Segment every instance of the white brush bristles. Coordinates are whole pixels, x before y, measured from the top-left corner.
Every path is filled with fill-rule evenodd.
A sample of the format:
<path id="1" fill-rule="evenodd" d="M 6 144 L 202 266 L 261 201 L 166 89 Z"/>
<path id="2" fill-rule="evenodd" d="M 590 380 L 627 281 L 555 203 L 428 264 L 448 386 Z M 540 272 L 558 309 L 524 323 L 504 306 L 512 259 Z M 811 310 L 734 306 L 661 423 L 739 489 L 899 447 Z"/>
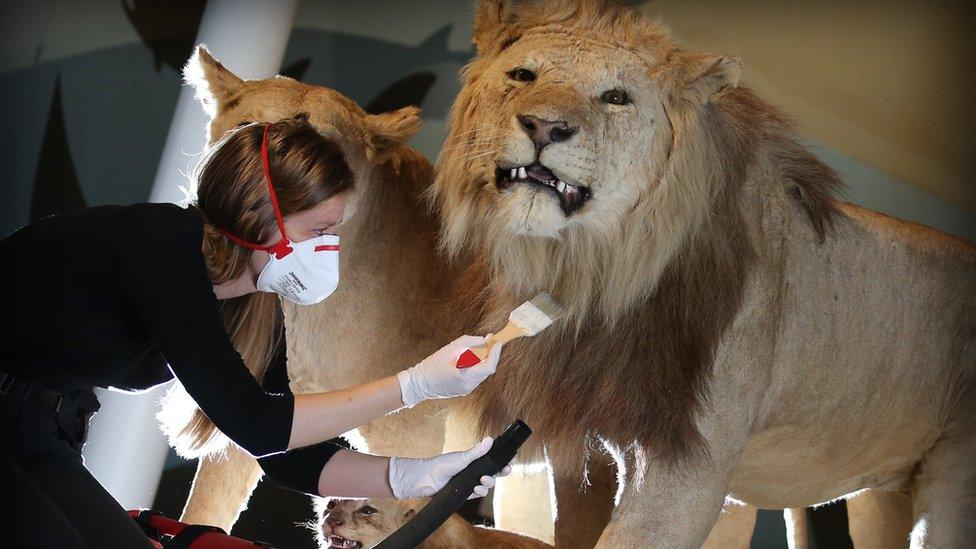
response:
<path id="1" fill-rule="evenodd" d="M 546 293 L 541 293 L 530 301 L 524 303 L 511 312 L 510 319 L 526 336 L 533 336 L 550 326 L 556 320 L 562 316 L 563 308 L 559 305 Z"/>

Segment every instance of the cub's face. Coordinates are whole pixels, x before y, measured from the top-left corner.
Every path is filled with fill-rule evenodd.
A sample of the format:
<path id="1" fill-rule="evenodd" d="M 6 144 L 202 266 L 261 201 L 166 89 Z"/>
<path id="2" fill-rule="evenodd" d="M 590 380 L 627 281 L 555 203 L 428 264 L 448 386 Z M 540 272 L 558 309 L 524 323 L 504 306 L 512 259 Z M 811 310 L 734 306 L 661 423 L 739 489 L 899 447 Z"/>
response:
<path id="1" fill-rule="evenodd" d="M 330 548 L 341 549 L 353 549 L 373 547 L 390 535 L 411 518 L 427 502 L 423 500 L 397 500 L 391 499 L 344 500 L 331 499 L 327 505 L 321 526 L 322 537 Z"/>
<path id="2" fill-rule="evenodd" d="M 488 193 L 500 227 L 516 234 L 557 238 L 569 225 L 605 224 L 628 214 L 652 182 L 664 159 L 671 136 L 659 86 L 654 86 L 647 61 L 619 46 L 544 29 L 530 30 L 494 57 L 475 64 L 455 112 L 457 126 L 446 146 L 440 164 L 464 163 L 472 188 Z"/>

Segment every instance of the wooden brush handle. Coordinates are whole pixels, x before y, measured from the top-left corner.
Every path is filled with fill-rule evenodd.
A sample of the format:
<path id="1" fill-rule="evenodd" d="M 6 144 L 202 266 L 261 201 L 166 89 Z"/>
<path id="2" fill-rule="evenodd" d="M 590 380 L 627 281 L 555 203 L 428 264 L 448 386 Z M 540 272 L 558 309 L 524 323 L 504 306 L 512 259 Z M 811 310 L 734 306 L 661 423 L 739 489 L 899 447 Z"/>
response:
<path id="1" fill-rule="evenodd" d="M 483 360 L 487 357 L 492 347 L 497 344 L 503 345 L 513 340 L 525 335 L 511 320 L 501 331 L 488 337 L 486 341 L 483 345 L 471 349 Z"/>
<path id="2" fill-rule="evenodd" d="M 488 337 L 484 344 L 469 349 L 470 352 L 477 356 L 477 361 L 465 356 L 469 352 L 465 352 L 459 360 L 457 366 L 459 368 L 464 368 L 472 366 L 484 360 L 488 355 L 492 347 L 497 344 L 503 345 L 514 339 L 521 337 L 525 335 L 513 322 L 509 321 L 509 323 L 499 332 Z"/>

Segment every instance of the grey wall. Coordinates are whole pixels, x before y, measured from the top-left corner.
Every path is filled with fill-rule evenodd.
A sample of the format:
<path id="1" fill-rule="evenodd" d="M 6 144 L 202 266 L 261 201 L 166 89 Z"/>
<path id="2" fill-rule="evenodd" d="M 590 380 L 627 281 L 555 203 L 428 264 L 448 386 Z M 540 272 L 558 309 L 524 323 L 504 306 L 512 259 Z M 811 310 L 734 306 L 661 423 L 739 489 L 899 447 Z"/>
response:
<path id="1" fill-rule="evenodd" d="M 28 221 L 40 170 L 44 195 L 75 195 L 89 205 L 146 200 L 180 85 L 178 69 L 191 45 L 202 2 L 186 2 L 184 10 L 162 9 L 149 2 L 116 3 L 109 0 L 75 2 L 64 0 L 33 3 L 6 2 L 0 9 L 0 115 L 8 127 L 0 136 L 0 149 L 5 166 L 0 189 L 0 232 L 5 234 Z M 373 0 L 302 2 L 284 65 L 307 82 L 337 88 L 365 106 L 390 93 L 420 101 L 426 123 L 412 144 L 434 159 L 443 138 L 445 117 L 458 86 L 458 70 L 473 52 L 470 46 L 471 4 L 447 0 L 391 2 Z M 924 223 L 961 236 L 976 238 L 976 216 L 839 152 L 815 144 L 817 152 L 846 178 L 846 199 L 889 214 Z M 59 88 L 64 135 L 48 134 L 48 148 L 42 149 Z M 51 171 L 58 175 L 75 173 L 77 184 L 60 176 L 51 181 Z M 187 151 L 188 168 L 200 151 Z M 51 143 L 63 138 L 65 147 Z"/>

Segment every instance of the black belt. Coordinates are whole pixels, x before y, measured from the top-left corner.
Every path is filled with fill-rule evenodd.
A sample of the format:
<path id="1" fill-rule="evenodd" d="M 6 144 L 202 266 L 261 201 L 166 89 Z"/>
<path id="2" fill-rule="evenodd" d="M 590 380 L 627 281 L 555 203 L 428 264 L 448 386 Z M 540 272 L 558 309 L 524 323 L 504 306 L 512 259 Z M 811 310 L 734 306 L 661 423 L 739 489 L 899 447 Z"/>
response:
<path id="1" fill-rule="evenodd" d="M 41 410 L 58 412 L 64 399 L 63 393 L 49 389 L 37 383 L 20 379 L 0 369 L 0 395 L 6 396 L 24 401 Z"/>
<path id="2" fill-rule="evenodd" d="M 90 386 L 81 386 L 63 393 L 49 388 L 41 383 L 20 379 L 0 369 L 0 395 L 17 399 L 42 412 L 52 413 L 54 421 L 61 436 L 79 453 L 87 439 L 90 418 L 100 409 L 100 404 Z"/>

